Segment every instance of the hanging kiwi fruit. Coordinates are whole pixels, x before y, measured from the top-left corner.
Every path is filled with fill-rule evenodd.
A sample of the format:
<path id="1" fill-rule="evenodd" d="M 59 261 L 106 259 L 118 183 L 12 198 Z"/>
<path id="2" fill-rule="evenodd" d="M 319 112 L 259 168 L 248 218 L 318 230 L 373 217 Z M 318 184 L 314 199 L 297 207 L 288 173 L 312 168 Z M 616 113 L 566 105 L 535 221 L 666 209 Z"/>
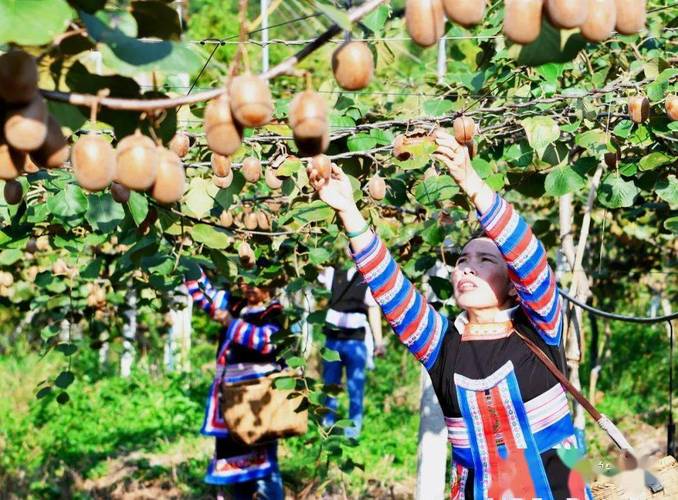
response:
<path id="1" fill-rule="evenodd" d="M 312 158 L 311 163 L 311 168 L 316 170 L 320 176 L 326 180 L 330 179 L 332 169 L 332 165 L 331 161 L 329 157 L 325 155 L 317 155 Z"/>
<path id="2" fill-rule="evenodd" d="M 151 187 L 155 181 L 159 163 L 159 157 L 157 147 L 150 138 L 144 135 L 137 129 L 135 133 L 122 139 L 118 144 L 116 151 L 116 160 L 117 164 L 115 180 L 132 190 L 143 191 Z"/>
<path id="3" fill-rule="evenodd" d="M 13 180 L 6 180 L 4 188 L 4 196 L 5 200 L 8 204 L 15 205 L 19 204 L 23 197 L 23 189 L 19 181 Z"/>
<path id="4" fill-rule="evenodd" d="M 112 182 L 111 187 L 111 193 L 114 200 L 118 203 L 126 203 L 129 199 L 131 193 L 129 189 L 122 185 L 116 182 Z"/>
<path id="5" fill-rule="evenodd" d="M 414 42 L 423 47 L 429 47 L 435 45 L 445 32 L 445 17 L 441 0 L 407 0 L 405 7 L 406 28 L 410 36 Z"/>
<path id="6" fill-rule="evenodd" d="M 232 117 L 230 101 L 228 95 L 225 93 L 220 96 L 210 101 L 205 108 L 204 119 L 204 125 L 208 146 L 213 152 L 227 156 L 232 154 L 239 148 L 242 141 L 243 133 L 242 127 Z"/>
<path id="7" fill-rule="evenodd" d="M 69 156 L 69 147 L 63 134 L 60 126 L 56 119 L 50 114 L 47 120 L 47 134 L 45 140 L 37 150 L 30 153 L 30 158 L 38 167 L 49 168 L 61 168 Z"/>
<path id="8" fill-rule="evenodd" d="M 301 156 L 311 156 L 319 154 L 326 150 L 329 144 L 329 126 L 327 116 L 327 104 L 321 95 L 309 89 L 296 95 L 290 104 L 288 116 L 289 124 L 292 129 L 295 142 Z"/>
<path id="9" fill-rule="evenodd" d="M 257 215 L 255 212 L 249 212 L 244 215 L 244 219 L 243 220 L 245 228 L 249 230 L 256 230 L 258 226 L 258 222 Z"/>
<path id="10" fill-rule="evenodd" d="M 646 0 L 616 0 L 616 20 L 615 27 L 618 32 L 622 34 L 627 35 L 638 33 L 645 27 L 646 21 Z"/>
<path id="11" fill-rule="evenodd" d="M 210 162 L 213 174 L 219 177 L 226 177 L 231 172 L 231 168 L 232 164 L 231 159 L 227 156 L 221 155 L 217 153 L 212 153 L 211 155 Z"/>
<path id="12" fill-rule="evenodd" d="M 669 95 L 666 97 L 665 106 L 666 114 L 670 120 L 674 121 L 678 120 L 678 96 L 674 95 Z"/>
<path id="13" fill-rule="evenodd" d="M 261 163 L 259 159 L 251 156 L 244 159 L 242 164 L 241 171 L 246 181 L 251 183 L 255 183 L 260 179 L 261 175 Z"/>
<path id="14" fill-rule="evenodd" d="M 23 172 L 29 156 L 25 152 L 16 150 L 6 142 L 0 130 L 0 179 L 9 180 L 15 179 L 17 177 Z"/>
<path id="15" fill-rule="evenodd" d="M 220 217 L 220 223 L 223 227 L 228 228 L 232 226 L 234 222 L 232 214 L 227 210 L 225 210 L 221 212 Z"/>
<path id="16" fill-rule="evenodd" d="M 541 27 L 543 0 L 505 0 L 505 7 L 503 31 L 507 38 L 516 43 L 525 45 L 534 42 L 538 37 L 540 33 Z"/>
<path id="17" fill-rule="evenodd" d="M 475 133 L 475 124 L 471 117 L 465 116 L 460 116 L 455 119 L 453 123 L 454 135 L 457 142 L 463 145 L 472 144 Z"/>
<path id="18" fill-rule="evenodd" d="M 266 212 L 262 211 L 256 212 L 257 225 L 260 230 L 264 231 L 268 231 L 271 229 L 271 225 L 270 220 Z"/>
<path id="19" fill-rule="evenodd" d="M 170 204 L 180 200 L 185 190 L 185 171 L 180 158 L 175 152 L 159 147 L 158 150 L 159 161 L 156 178 L 152 188 L 151 193 L 154 199 L 163 204 Z"/>
<path id="20" fill-rule="evenodd" d="M 359 90 L 368 86 L 373 77 L 374 71 L 374 59 L 371 51 L 366 43 L 357 41 L 347 41 L 336 49 L 333 53 L 332 58 L 332 68 L 335 79 L 338 85 L 346 90 Z"/>
<path id="21" fill-rule="evenodd" d="M 273 213 L 278 213 L 282 207 L 282 202 L 278 199 L 270 199 L 265 201 L 265 203 L 269 210 Z"/>
<path id="22" fill-rule="evenodd" d="M 71 151 L 71 163 L 74 175 L 79 185 L 84 188 L 90 191 L 98 191 L 103 189 L 109 185 L 115 176 L 116 168 L 115 157 L 115 153 L 110 143 L 101 136 L 94 132 L 91 132 L 76 141 Z"/>
<path id="23" fill-rule="evenodd" d="M 35 94 L 29 103 L 23 106 L 12 108 L 8 110 L 4 128 L 5 137 L 8 143 L 18 150 L 29 152 L 37 149 L 42 145 L 46 138 L 47 134 L 47 122 L 48 114 L 46 102 L 40 94 Z"/>
<path id="24" fill-rule="evenodd" d="M 229 187 L 233 180 L 233 171 L 229 170 L 226 176 L 221 177 L 216 175 L 212 175 L 212 180 L 213 184 L 221 189 L 225 189 Z"/>
<path id="25" fill-rule="evenodd" d="M 632 96 L 628 98 L 628 111 L 630 120 L 636 123 L 643 123 L 649 118 L 650 110 L 650 104 L 647 97 L 640 95 L 638 96 Z"/>
<path id="26" fill-rule="evenodd" d="M 385 197 L 386 191 L 386 185 L 384 179 L 377 174 L 375 174 L 370 180 L 368 184 L 368 191 L 371 198 L 377 201 L 381 200 Z"/>
<path id="27" fill-rule="evenodd" d="M 245 127 L 259 127 L 269 123 L 273 116 L 273 101 L 268 82 L 258 76 L 250 74 L 243 74 L 233 79 L 229 87 L 231 109 L 233 116 L 238 123 Z"/>
<path id="28" fill-rule="evenodd" d="M 581 26 L 586 20 L 588 16 L 589 0 L 545 0 L 545 10 L 550 23 L 555 27 L 559 29 L 571 29 Z"/>
<path id="29" fill-rule="evenodd" d="M 190 148 L 190 137 L 186 133 L 182 132 L 177 132 L 170 141 L 169 145 L 169 149 L 175 153 L 179 158 L 183 158 L 187 155 Z"/>
<path id="30" fill-rule="evenodd" d="M 475 25 L 480 23 L 484 16 L 487 0 L 442 0 L 445 12 L 448 18 L 460 25 L 467 27 Z"/>
<path id="31" fill-rule="evenodd" d="M 592 42 L 601 42 L 607 39 L 613 34 L 615 26 L 617 13 L 615 0 L 588 0 L 589 4 L 587 20 L 580 26 L 580 30 L 583 37 Z"/>
<path id="32" fill-rule="evenodd" d="M 12 50 L 0 56 L 0 99 L 12 104 L 21 104 L 30 102 L 37 95 L 38 74 L 37 67 L 35 60 L 32 56 L 21 50 Z"/>
<path id="33" fill-rule="evenodd" d="M 277 176 L 277 170 L 271 167 L 268 167 L 265 172 L 265 180 L 266 184 L 269 188 L 274 190 L 282 188 L 283 181 Z"/>
<path id="34" fill-rule="evenodd" d="M 241 264 L 246 268 L 253 268 L 255 264 L 255 255 L 253 251 L 248 243 L 243 241 L 240 245 L 238 249 L 238 253 Z"/>

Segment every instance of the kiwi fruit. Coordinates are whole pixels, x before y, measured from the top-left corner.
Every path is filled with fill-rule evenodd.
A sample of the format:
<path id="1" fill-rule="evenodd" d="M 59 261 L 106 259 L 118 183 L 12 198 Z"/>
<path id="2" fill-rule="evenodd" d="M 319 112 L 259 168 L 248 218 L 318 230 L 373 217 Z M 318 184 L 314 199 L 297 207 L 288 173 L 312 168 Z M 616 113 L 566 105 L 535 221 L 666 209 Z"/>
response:
<path id="1" fill-rule="evenodd" d="M 41 95 L 36 94 L 30 102 L 24 106 L 12 109 L 7 113 L 7 117 L 4 125 L 4 132 L 7 142 L 15 148 L 22 151 L 33 151 L 39 148 L 45 140 L 47 135 L 47 120 L 48 114 L 46 102 Z"/>
<path id="2" fill-rule="evenodd" d="M 238 254 L 241 262 L 244 267 L 249 268 L 254 267 L 255 263 L 255 256 L 250 246 L 247 242 L 242 242 L 238 249 Z"/>
<path id="3" fill-rule="evenodd" d="M 75 177 L 79 185 L 90 191 L 98 191 L 103 189 L 109 185 L 113 179 L 115 175 L 116 168 L 114 151 L 110 143 L 101 136 L 95 133 L 91 133 L 78 139 L 74 145 L 71 152 L 71 163 Z"/>
<path id="4" fill-rule="evenodd" d="M 242 128 L 233 118 L 228 94 L 224 94 L 210 101 L 205 108 L 204 119 L 204 125 L 208 146 L 213 152 L 227 156 L 233 154 L 240 146 L 243 136 L 243 132 Z"/>
<path id="5" fill-rule="evenodd" d="M 58 168 L 62 166 L 68 158 L 69 154 L 69 148 L 60 126 L 56 119 L 50 113 L 47 120 L 47 134 L 44 142 L 37 150 L 31 153 L 31 160 L 35 162 L 36 166 L 47 168 Z"/>
<path id="6" fill-rule="evenodd" d="M 270 199 L 265 201 L 265 203 L 269 210 L 273 213 L 278 213 L 282 207 L 282 202 L 278 199 L 272 200 L 274 199 Z"/>
<path id="7" fill-rule="evenodd" d="M 588 0 L 545 0 L 544 6 L 548 18 L 552 25 L 559 29 L 571 29 L 581 26 L 586 20 L 588 16 L 588 9 L 589 5 Z"/>
<path id="8" fill-rule="evenodd" d="M 445 29 L 445 17 L 441 0 L 407 0 L 405 7 L 406 28 L 413 41 L 419 45 L 425 47 L 429 47 L 435 45 L 444 33 Z"/>
<path id="9" fill-rule="evenodd" d="M 325 155 L 317 155 L 312 158 L 311 163 L 311 168 L 317 170 L 320 176 L 326 180 L 330 178 L 331 175 L 332 165 L 331 161 L 329 157 Z"/>
<path id="10" fill-rule="evenodd" d="M 119 203 L 125 203 L 129 200 L 130 194 L 130 190 L 121 184 L 115 182 L 111 183 L 111 193 L 114 200 Z"/>
<path id="11" fill-rule="evenodd" d="M 377 174 L 375 174 L 370 180 L 368 184 L 368 191 L 372 199 L 377 201 L 381 200 L 385 197 L 386 191 L 386 185 L 384 179 Z"/>
<path id="12" fill-rule="evenodd" d="M 122 139 L 118 144 L 116 152 L 116 159 L 117 165 L 115 177 L 116 182 L 118 182 L 133 190 L 143 191 L 149 188 L 154 184 L 156 177 L 160 159 L 157 148 L 151 139 L 137 130 L 135 133 Z"/>
<path id="13" fill-rule="evenodd" d="M 230 158 L 227 156 L 221 155 L 217 153 L 212 153 L 210 161 L 211 167 L 215 176 L 224 177 L 228 176 L 231 171 L 231 166 L 232 164 Z"/>
<path id="14" fill-rule="evenodd" d="M 229 211 L 225 210 L 220 214 L 220 223 L 223 227 L 228 228 L 232 226 L 234 222 L 232 214 Z"/>
<path id="15" fill-rule="evenodd" d="M 475 124 L 471 117 L 465 116 L 460 116 L 455 119 L 453 123 L 454 135 L 457 142 L 464 145 L 472 143 L 475 132 Z"/>
<path id="16" fill-rule="evenodd" d="M 37 66 L 33 57 L 25 52 L 20 50 L 13 50 L 0 56 L 0 99 L 12 104 L 16 104 L 27 103 L 35 97 L 37 92 L 38 76 Z"/>
<path id="17" fill-rule="evenodd" d="M 162 148 L 158 148 L 159 162 L 156 178 L 151 191 L 153 198 L 163 204 L 170 204 L 180 200 L 185 190 L 185 172 L 180 157 L 173 151 Z"/>
<path id="18" fill-rule="evenodd" d="M 371 51 L 366 43 L 357 41 L 348 41 L 340 46 L 333 52 L 332 59 L 332 68 L 336 82 L 342 88 L 346 90 L 359 90 L 368 86 L 373 77 L 374 71 L 374 59 Z"/>
<path id="19" fill-rule="evenodd" d="M 234 171 L 230 170 L 227 175 L 222 177 L 214 175 L 212 177 L 212 183 L 221 189 L 227 189 L 231 184 L 233 180 L 233 172 Z"/>
<path id="20" fill-rule="evenodd" d="M 639 96 L 632 96 L 628 98 L 628 108 L 629 118 L 635 123 L 640 123 L 644 122 L 649 118 L 650 110 L 650 104 L 647 97 L 641 95 Z"/>
<path id="21" fill-rule="evenodd" d="M 0 286 L 7 287 L 11 287 L 14 283 L 14 279 L 12 274 L 8 272 L 0 272 Z"/>
<path id="22" fill-rule="evenodd" d="M 21 185 L 18 181 L 14 180 L 6 180 L 4 188 L 4 196 L 5 200 L 8 204 L 15 205 L 20 203 L 22 199 L 23 195 L 23 189 Z"/>
<path id="23" fill-rule="evenodd" d="M 669 95 L 666 97 L 665 106 L 666 114 L 670 120 L 674 121 L 678 120 L 678 96 L 674 95 Z"/>
<path id="24" fill-rule="evenodd" d="M 261 176 L 261 163 L 259 159 L 251 156 L 244 159 L 242 164 L 241 171 L 246 181 L 253 183 L 257 182 Z"/>
<path id="25" fill-rule="evenodd" d="M 620 155 L 619 151 L 615 152 L 608 152 L 604 154 L 604 161 L 607 166 L 611 169 L 612 169 L 616 168 L 621 155 Z"/>
<path id="26" fill-rule="evenodd" d="M 516 43 L 521 44 L 528 44 L 536 40 L 540 34 L 543 0 L 504 0 L 505 9 L 503 31 L 507 38 Z"/>
<path id="27" fill-rule="evenodd" d="M 258 226 L 258 222 L 257 215 L 255 212 L 251 212 L 244 215 L 244 219 L 243 220 L 245 228 L 249 230 L 256 230 Z"/>
<path id="28" fill-rule="evenodd" d="M 268 231 L 271 229 L 271 225 L 270 220 L 266 212 L 262 211 L 257 211 L 256 216 L 258 228 L 264 231 Z"/>
<path id="29" fill-rule="evenodd" d="M 277 177 L 277 171 L 270 167 L 265 170 L 265 181 L 268 187 L 272 189 L 279 189 L 282 187 L 283 181 Z"/>
<path id="30" fill-rule="evenodd" d="M 28 156 L 25 152 L 18 151 L 7 143 L 0 132 L 0 179 L 9 180 L 14 179 L 22 173 L 27 162 Z"/>
<path id="31" fill-rule="evenodd" d="M 645 27 L 646 21 L 646 0 L 616 0 L 616 19 L 615 28 L 620 34 L 628 35 L 640 32 Z"/>
<path id="32" fill-rule="evenodd" d="M 183 158 L 187 155 L 190 148 L 190 139 L 188 135 L 182 132 L 177 132 L 170 141 L 169 145 L 169 149 L 175 153 L 179 158 Z"/>
<path id="33" fill-rule="evenodd" d="M 592 42 L 600 42 L 609 38 L 614 31 L 616 20 L 616 7 L 615 0 L 588 0 L 589 4 L 587 20 L 580 26 L 580 30 L 583 37 Z"/>
<path id="34" fill-rule="evenodd" d="M 233 79 L 229 88 L 232 114 L 236 121 L 245 127 L 259 127 L 265 125 L 272 119 L 273 113 L 273 101 L 268 82 L 255 75 L 247 74 L 243 74 Z"/>
<path id="35" fill-rule="evenodd" d="M 329 132 L 329 127 L 327 117 L 327 104 L 321 95 L 311 90 L 307 90 L 296 95 L 290 104 L 288 116 L 289 124 L 292 129 L 295 142 L 301 155 L 310 156 L 321 153 L 329 145 L 325 138 Z"/>
<path id="36" fill-rule="evenodd" d="M 448 18 L 460 25 L 467 27 L 480 23 L 482 21 L 485 11 L 487 0 L 443 0 L 443 7 Z"/>

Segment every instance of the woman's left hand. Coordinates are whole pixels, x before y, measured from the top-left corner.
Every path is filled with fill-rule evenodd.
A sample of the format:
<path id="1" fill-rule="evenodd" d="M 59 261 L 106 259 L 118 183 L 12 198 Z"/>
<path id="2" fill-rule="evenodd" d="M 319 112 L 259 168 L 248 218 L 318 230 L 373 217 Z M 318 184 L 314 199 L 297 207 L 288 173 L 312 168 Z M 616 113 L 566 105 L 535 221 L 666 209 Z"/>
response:
<path id="1" fill-rule="evenodd" d="M 433 156 L 444 164 L 447 168 L 450 174 L 462 190 L 468 194 L 472 194 L 474 189 L 478 187 L 479 181 L 482 182 L 478 175 L 472 167 L 467 147 L 458 143 L 454 137 L 442 129 L 438 129 L 435 133 L 437 148 Z"/>

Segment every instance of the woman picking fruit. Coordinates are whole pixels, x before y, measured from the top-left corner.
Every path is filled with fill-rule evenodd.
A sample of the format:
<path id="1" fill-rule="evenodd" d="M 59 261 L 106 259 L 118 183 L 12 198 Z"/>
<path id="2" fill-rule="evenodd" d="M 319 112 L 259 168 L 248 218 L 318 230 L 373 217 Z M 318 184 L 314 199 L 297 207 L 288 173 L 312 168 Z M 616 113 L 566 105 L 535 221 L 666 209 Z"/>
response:
<path id="1" fill-rule="evenodd" d="M 563 324 L 561 306 L 553 273 L 547 262 L 545 251 L 526 223 L 503 198 L 493 191 L 476 173 L 470 163 L 467 148 L 441 129 L 436 134 L 437 149 L 433 156 L 444 164 L 453 178 L 476 208 L 485 236 L 473 239 L 465 245 L 453 271 L 452 278 L 456 302 L 464 310 L 452 321 L 434 310 L 403 274 L 382 242 L 369 227 L 355 204 L 349 179 L 334 165 L 330 178 L 322 177 L 311 165 L 309 179 L 321 198 L 336 211 L 349 237 L 355 262 L 400 340 L 429 372 L 445 417 L 452 449 L 451 498 L 587 498 L 587 489 L 580 475 L 566 466 L 558 455 L 558 448 L 576 448 L 573 423 L 564 389 L 515 331 L 533 341 L 562 369 L 560 350 Z"/>

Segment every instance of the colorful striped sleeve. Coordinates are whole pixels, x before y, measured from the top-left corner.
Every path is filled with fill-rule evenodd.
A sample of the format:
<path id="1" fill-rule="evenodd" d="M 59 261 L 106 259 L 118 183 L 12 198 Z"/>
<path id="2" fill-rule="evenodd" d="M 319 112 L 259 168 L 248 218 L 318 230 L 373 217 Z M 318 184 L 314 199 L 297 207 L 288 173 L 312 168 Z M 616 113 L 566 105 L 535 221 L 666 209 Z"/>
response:
<path id="1" fill-rule="evenodd" d="M 273 335 L 280 330 L 280 326 L 273 320 L 262 325 L 258 326 L 240 319 L 234 319 L 229 325 L 227 333 L 227 339 L 231 342 L 244 346 L 264 354 L 270 354 L 274 349 L 274 345 L 271 340 Z M 283 309 L 279 304 L 275 304 L 269 307 L 269 312 L 272 318 Z"/>
<path id="2" fill-rule="evenodd" d="M 227 310 L 230 297 L 228 291 L 222 290 L 216 290 L 203 271 L 201 271 L 201 275 L 199 279 L 186 281 L 185 283 L 192 298 L 194 303 L 199 307 L 205 311 L 212 317 L 217 310 Z"/>
<path id="3" fill-rule="evenodd" d="M 447 329 L 447 319 L 438 313 L 424 298 L 404 275 L 381 240 L 374 234 L 373 239 L 367 247 L 353 256 L 358 269 L 368 284 L 373 296 L 381 307 L 387 320 L 393 328 L 399 339 L 428 370 L 434 365 L 439 353 L 444 333 Z"/>
<path id="4" fill-rule="evenodd" d="M 517 214 L 513 207 L 496 193 L 491 208 L 485 213 L 479 213 L 480 222 L 485 232 L 497 245 L 509 267 L 509 274 L 521 300 L 521 305 L 532 323 L 547 344 L 557 346 L 560 342 L 563 328 L 562 315 L 562 302 L 558 293 L 554 274 L 548 264 L 544 247 L 534 235 L 525 220 Z"/>

